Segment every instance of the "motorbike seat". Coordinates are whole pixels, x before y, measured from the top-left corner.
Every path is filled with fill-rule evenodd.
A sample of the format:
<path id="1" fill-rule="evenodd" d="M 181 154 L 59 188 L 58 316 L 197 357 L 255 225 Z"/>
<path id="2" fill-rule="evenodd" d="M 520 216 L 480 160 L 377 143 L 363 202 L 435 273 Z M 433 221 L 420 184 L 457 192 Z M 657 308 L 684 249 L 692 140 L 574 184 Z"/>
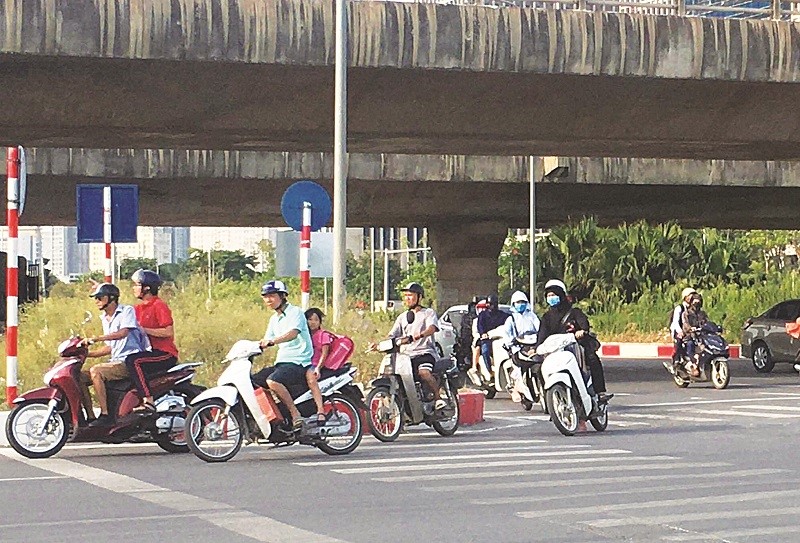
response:
<path id="1" fill-rule="evenodd" d="M 443 358 L 438 358 L 434 364 L 433 373 L 439 375 L 446 373 L 453 366 L 453 362 L 451 358 L 447 357 L 441 357 Z"/>
<path id="2" fill-rule="evenodd" d="M 351 368 L 351 363 L 346 363 L 341 367 L 335 370 L 328 369 L 323 367 L 320 374 L 320 380 L 326 379 L 331 377 L 345 374 L 349 372 Z"/>
<path id="3" fill-rule="evenodd" d="M 123 378 L 125 379 L 112 380 L 106 381 L 106 388 L 112 390 L 120 392 L 126 392 L 132 388 L 133 388 L 133 383 L 130 378 Z"/>

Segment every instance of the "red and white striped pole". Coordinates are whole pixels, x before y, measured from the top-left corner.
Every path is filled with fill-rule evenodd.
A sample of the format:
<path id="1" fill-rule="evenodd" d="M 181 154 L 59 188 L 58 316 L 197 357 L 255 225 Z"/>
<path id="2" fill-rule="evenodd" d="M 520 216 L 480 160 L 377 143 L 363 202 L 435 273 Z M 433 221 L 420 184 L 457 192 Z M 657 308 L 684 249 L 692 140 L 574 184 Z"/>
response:
<path id="1" fill-rule="evenodd" d="M 301 305 L 303 310 L 308 309 L 310 302 L 310 262 L 311 232 L 311 203 L 306 201 L 303 205 L 302 226 L 300 240 L 300 271 L 301 293 Z"/>
<path id="2" fill-rule="evenodd" d="M 104 186 L 103 191 L 103 218 L 104 232 L 105 254 L 105 274 L 104 281 L 107 283 L 112 283 L 112 277 L 113 269 L 111 245 L 111 187 L 109 186 Z"/>
<path id="3" fill-rule="evenodd" d="M 18 242 L 19 170 L 19 147 L 7 147 L 7 218 L 8 234 L 7 257 L 6 292 L 6 357 L 7 361 L 6 382 L 6 392 L 7 402 L 10 407 L 17 396 L 18 338 Z"/>

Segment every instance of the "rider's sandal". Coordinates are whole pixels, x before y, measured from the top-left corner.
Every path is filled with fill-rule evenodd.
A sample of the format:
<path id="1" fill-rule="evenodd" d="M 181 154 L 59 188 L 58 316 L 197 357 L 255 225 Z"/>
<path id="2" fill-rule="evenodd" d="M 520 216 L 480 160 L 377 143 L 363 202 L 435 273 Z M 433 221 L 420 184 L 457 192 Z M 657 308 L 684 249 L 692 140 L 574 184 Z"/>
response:
<path id="1" fill-rule="evenodd" d="M 316 414 L 316 422 L 317 426 L 323 426 L 326 424 L 327 418 L 325 413 L 324 412 L 320 412 Z"/>
<path id="2" fill-rule="evenodd" d="M 156 407 L 153 403 L 149 402 L 144 402 L 132 410 L 133 413 L 147 415 L 152 414 L 156 412 Z"/>
<path id="3" fill-rule="evenodd" d="M 292 423 L 292 431 L 297 432 L 301 431 L 302 430 L 303 422 L 302 417 L 297 417 L 299 418 L 294 419 Z"/>

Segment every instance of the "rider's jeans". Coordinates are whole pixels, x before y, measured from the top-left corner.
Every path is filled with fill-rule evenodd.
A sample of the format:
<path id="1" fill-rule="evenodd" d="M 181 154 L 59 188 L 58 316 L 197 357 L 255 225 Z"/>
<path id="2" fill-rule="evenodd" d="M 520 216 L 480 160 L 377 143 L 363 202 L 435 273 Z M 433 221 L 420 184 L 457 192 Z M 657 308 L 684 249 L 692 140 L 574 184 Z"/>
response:
<path id="1" fill-rule="evenodd" d="M 481 341 L 481 355 L 487 370 L 491 372 L 492 341 L 484 340 L 486 341 Z"/>

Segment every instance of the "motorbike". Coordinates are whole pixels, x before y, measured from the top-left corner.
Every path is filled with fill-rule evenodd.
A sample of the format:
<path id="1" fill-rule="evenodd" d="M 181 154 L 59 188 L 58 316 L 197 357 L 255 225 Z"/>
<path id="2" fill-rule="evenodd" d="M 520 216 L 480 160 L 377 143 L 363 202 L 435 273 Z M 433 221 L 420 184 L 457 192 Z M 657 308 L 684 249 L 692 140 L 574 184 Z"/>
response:
<path id="1" fill-rule="evenodd" d="M 206 389 L 191 382 L 199 361 L 179 364 L 148 379 L 154 399 L 155 411 L 151 413 L 139 413 L 132 411 L 141 401 L 130 379 L 113 380 L 106 383 L 109 412 L 116 418 L 114 424 L 106 427 L 89 426 L 81 398 L 81 371 L 89 352 L 80 336 L 73 336 L 58 345 L 59 360 L 44 376 L 45 387 L 29 391 L 14 400 L 15 405 L 6 422 L 6 435 L 12 448 L 27 458 L 47 458 L 59 452 L 67 442 L 99 442 L 113 444 L 129 442 L 153 442 L 167 452 L 176 453 L 189 452 L 184 431 L 189 401 Z"/>
<path id="2" fill-rule="evenodd" d="M 382 442 L 391 442 L 397 439 L 405 425 L 427 424 L 442 436 L 452 436 L 459 427 L 458 368 L 450 358 L 440 358 L 434 366 L 434 374 L 440 384 L 439 398 L 446 404 L 437 408 L 436 401 L 425 402 L 421 383 L 414 379 L 411 358 L 401 350 L 403 338 L 382 340 L 377 346 L 377 351 L 385 354 L 379 368 L 378 377 L 370 383 L 371 389 L 367 396 L 366 402 L 368 409 L 367 421 L 372 435 Z"/>
<path id="3" fill-rule="evenodd" d="M 695 361 L 685 354 L 677 360 L 664 361 L 663 365 L 672 376 L 676 385 L 681 388 L 686 388 L 690 383 L 701 382 L 711 382 L 715 389 L 725 389 L 730 381 L 730 375 L 728 361 L 730 355 L 728 345 L 721 335 L 722 331 L 721 327 L 711 322 L 708 322 L 701 327 L 691 329 L 696 341 L 697 365 L 700 375 L 693 375 L 691 369 Z"/>
<path id="4" fill-rule="evenodd" d="M 542 358 L 535 355 L 536 336 L 524 336 L 515 338 L 509 351 L 510 358 L 514 366 L 510 376 L 512 399 L 516 401 L 517 397 L 524 410 L 530 411 L 537 402 L 541 407 L 543 412 L 547 414 L 548 410 L 545 398 L 544 381 L 541 370 Z"/>
<path id="5" fill-rule="evenodd" d="M 207 462 L 225 462 L 234 457 L 244 443 L 270 443 L 277 446 L 291 445 L 297 443 L 315 447 L 330 455 L 346 455 L 357 448 L 364 436 L 360 409 L 366 409 L 361 391 L 352 383 L 357 370 L 347 363 L 337 370 L 323 369 L 318 384 L 323 397 L 326 419 L 323 425 L 318 424 L 313 399 L 305 381 L 291 385 L 287 388 L 303 418 L 303 425 L 298 433 L 290 427 L 291 417 L 287 407 L 275 401 L 271 392 L 253 383 L 251 377 L 253 359 L 263 353 L 258 341 L 239 340 L 232 347 L 223 361 L 229 365 L 219 377 L 216 387 L 210 388 L 193 399 L 187 420 L 188 428 L 187 440 L 190 450 L 199 458 Z"/>
<path id="6" fill-rule="evenodd" d="M 488 332 L 486 337 L 480 341 L 491 341 L 491 368 L 487 369 L 482 358 L 479 362 L 479 370 L 474 369 L 467 370 L 467 376 L 475 388 L 484 391 L 487 399 L 493 399 L 499 391 L 504 390 L 510 392 L 512 384 L 511 374 L 513 366 L 508 353 L 504 347 L 505 333 L 502 326 Z"/>
<path id="7" fill-rule="evenodd" d="M 593 390 L 590 373 L 586 370 L 583 361 L 583 349 L 577 342 L 574 333 L 550 335 L 536 350 L 537 355 L 542 357 L 541 371 L 544 382 L 545 400 L 552 421 L 558 430 L 565 436 L 575 435 L 581 421 L 590 423 L 596 431 L 604 431 L 608 424 L 608 399 L 600 400 Z"/>

